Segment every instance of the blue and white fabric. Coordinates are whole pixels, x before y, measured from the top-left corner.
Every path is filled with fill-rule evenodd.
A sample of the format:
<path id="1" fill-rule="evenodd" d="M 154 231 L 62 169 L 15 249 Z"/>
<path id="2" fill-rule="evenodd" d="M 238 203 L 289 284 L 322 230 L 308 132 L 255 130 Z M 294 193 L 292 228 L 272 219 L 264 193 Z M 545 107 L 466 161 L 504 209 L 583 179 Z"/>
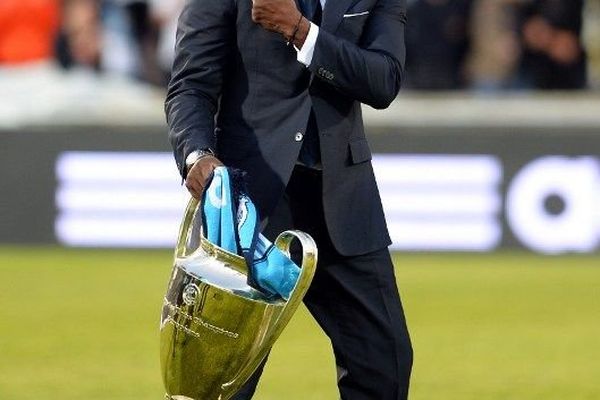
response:
<path id="1" fill-rule="evenodd" d="M 259 217 L 255 206 L 252 201 L 239 183 L 233 184 L 230 173 L 227 167 L 219 167 L 214 170 L 213 178 L 203 194 L 202 204 L 203 234 L 207 240 L 229 252 L 244 256 L 249 268 L 249 283 L 270 297 L 288 299 L 297 281 L 300 270 L 296 264 L 259 232 Z"/>

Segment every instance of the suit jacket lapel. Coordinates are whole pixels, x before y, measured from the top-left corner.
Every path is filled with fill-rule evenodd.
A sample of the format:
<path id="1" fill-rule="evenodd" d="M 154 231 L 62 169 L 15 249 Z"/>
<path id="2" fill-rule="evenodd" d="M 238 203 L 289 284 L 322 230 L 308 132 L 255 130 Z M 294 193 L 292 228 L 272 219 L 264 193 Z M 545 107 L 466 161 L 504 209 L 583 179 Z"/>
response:
<path id="1" fill-rule="evenodd" d="M 323 13 L 321 28 L 329 32 L 335 32 L 335 31 L 342 20 L 344 13 L 350 6 L 354 0 L 327 0 L 324 8 Z"/>

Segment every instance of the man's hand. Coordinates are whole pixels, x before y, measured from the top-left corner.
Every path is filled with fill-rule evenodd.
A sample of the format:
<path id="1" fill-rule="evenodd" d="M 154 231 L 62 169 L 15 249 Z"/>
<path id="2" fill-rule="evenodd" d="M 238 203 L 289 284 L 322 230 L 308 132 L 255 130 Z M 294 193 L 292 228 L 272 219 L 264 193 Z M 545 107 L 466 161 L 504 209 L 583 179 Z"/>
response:
<path id="1" fill-rule="evenodd" d="M 298 28 L 293 43 L 296 47 L 301 48 L 304 43 L 310 27 L 309 21 L 303 17 L 298 9 L 294 0 L 253 0 L 252 16 L 252 20 L 268 30 L 282 34 L 286 40 L 291 40 L 297 26 Z"/>
<path id="2" fill-rule="evenodd" d="M 186 177 L 185 184 L 188 190 L 195 199 L 200 199 L 205 188 L 215 168 L 223 165 L 220 160 L 213 156 L 206 156 L 197 160 L 189 170 Z"/>

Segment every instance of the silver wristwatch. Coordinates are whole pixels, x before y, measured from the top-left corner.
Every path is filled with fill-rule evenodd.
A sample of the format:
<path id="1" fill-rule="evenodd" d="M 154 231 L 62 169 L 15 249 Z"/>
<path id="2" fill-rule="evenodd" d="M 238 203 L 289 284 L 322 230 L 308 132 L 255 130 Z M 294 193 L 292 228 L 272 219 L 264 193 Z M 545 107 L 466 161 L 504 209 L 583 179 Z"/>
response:
<path id="1" fill-rule="evenodd" d="M 205 149 L 196 150 L 191 152 L 186 158 L 185 162 L 186 166 L 187 171 L 188 170 L 200 159 L 209 156 L 214 156 L 215 154 L 213 150 L 209 148 L 205 148 Z"/>

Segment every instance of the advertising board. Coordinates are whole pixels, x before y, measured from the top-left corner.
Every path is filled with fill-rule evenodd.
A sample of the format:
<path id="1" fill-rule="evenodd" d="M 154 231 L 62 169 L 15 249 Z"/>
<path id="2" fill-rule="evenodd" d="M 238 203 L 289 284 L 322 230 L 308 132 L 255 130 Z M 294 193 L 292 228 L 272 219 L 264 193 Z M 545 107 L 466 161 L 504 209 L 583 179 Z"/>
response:
<path id="1" fill-rule="evenodd" d="M 600 136 L 583 128 L 565 131 L 561 128 L 479 128 L 451 129 L 414 127 L 400 131 L 381 127 L 369 137 L 373 152 L 373 164 L 393 241 L 392 249 L 407 251 L 448 251 L 485 252 L 508 248 L 520 248 L 545 254 L 590 253 L 600 250 L 600 151 Z M 2 135 L 2 177 L 6 184 L 2 200 L 0 242 L 17 243 L 59 243 L 67 246 L 102 247 L 169 247 L 173 245 L 186 196 L 172 158 L 163 127 L 154 127 L 143 132 L 136 128 L 75 129 L 71 127 L 65 130 L 8 132 Z"/>

